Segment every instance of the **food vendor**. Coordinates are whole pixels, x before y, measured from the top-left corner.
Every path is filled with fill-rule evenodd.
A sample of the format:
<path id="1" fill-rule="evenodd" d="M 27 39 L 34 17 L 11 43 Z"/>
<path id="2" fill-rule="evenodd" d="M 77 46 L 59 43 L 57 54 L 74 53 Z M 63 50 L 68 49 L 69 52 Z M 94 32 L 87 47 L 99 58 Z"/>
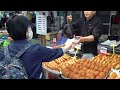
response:
<path id="1" fill-rule="evenodd" d="M 101 37 L 103 25 L 102 20 L 98 17 L 96 15 L 96 11 L 84 11 L 84 16 L 85 17 L 81 18 L 74 23 L 72 23 L 73 28 L 74 30 L 76 29 L 78 30 L 73 32 L 77 32 L 76 34 L 76 38 L 77 38 L 79 39 L 72 43 L 76 44 L 81 43 L 82 43 L 81 50 L 83 53 L 93 53 L 91 54 L 96 55 L 98 54 L 97 50 L 97 46 L 100 35 Z M 72 21 L 72 17 L 71 15 L 67 17 L 69 21 Z"/>

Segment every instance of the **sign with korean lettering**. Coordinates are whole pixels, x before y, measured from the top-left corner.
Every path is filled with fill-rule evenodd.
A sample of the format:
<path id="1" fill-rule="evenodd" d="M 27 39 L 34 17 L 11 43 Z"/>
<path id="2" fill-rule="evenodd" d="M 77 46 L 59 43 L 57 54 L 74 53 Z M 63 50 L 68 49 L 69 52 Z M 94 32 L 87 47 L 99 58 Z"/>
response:
<path id="1" fill-rule="evenodd" d="M 101 47 L 100 52 L 100 53 L 105 54 L 107 53 L 107 48 L 103 47 Z"/>
<path id="2" fill-rule="evenodd" d="M 36 34 L 45 35 L 47 34 L 47 16 L 45 11 L 40 11 L 36 12 L 36 31 L 37 29 Z"/>

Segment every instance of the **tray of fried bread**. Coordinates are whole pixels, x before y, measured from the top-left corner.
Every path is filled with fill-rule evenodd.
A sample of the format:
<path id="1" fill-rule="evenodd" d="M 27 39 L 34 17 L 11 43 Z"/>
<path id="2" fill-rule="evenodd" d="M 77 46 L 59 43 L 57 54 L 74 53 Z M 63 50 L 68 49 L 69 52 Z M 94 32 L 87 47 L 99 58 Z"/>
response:
<path id="1" fill-rule="evenodd" d="M 43 62 L 42 67 L 46 70 L 57 75 L 61 75 L 59 74 L 61 73 L 53 68 L 57 66 L 55 65 L 54 67 L 50 66 L 52 67 L 48 67 L 48 65 Z M 48 63 L 54 65 L 56 63 L 52 62 L 50 63 Z"/>
<path id="2" fill-rule="evenodd" d="M 67 79 L 106 79 L 106 75 L 107 77 L 111 69 L 111 67 L 104 63 L 102 63 L 98 60 L 100 59 L 96 60 L 96 58 L 94 58 L 90 60 L 86 58 L 84 58 L 77 61 L 77 62 L 71 65 L 68 65 L 70 66 L 61 71 L 61 75 L 62 73 L 61 77 Z"/>
<path id="3" fill-rule="evenodd" d="M 59 75 L 60 75 L 60 71 L 65 68 L 71 64 L 75 63 L 76 60 L 72 59 L 72 57 L 66 54 L 64 54 L 64 55 L 52 61 L 48 62 L 43 62 L 42 65 L 43 68 L 51 72 L 52 73 Z"/>
<path id="4" fill-rule="evenodd" d="M 112 67 L 111 71 L 108 76 L 107 79 L 120 79 L 120 69 L 113 69 Z"/>

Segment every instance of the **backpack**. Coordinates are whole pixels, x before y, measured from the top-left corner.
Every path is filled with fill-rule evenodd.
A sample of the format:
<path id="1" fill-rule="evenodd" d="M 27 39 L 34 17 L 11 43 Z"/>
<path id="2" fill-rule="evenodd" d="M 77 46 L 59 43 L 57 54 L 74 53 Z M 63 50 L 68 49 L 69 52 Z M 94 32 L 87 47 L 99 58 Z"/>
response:
<path id="1" fill-rule="evenodd" d="M 9 52 L 8 48 L 7 46 L 4 50 L 4 55 L 0 60 L 0 79 L 28 79 L 28 77 L 25 69 L 22 64 L 21 60 L 19 59 L 21 55 L 23 55 L 31 45 L 30 44 L 26 44 L 24 48 L 19 51 L 16 55 L 14 55 L 10 53 Z"/>

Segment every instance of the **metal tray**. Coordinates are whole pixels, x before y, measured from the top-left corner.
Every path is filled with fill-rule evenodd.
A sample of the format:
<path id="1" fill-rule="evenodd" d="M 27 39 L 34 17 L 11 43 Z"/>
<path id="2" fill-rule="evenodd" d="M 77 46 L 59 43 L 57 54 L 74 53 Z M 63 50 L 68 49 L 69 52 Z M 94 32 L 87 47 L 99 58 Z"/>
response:
<path id="1" fill-rule="evenodd" d="M 69 78 L 68 78 L 62 75 L 62 72 L 59 73 L 61 73 L 61 77 L 64 79 L 71 79 Z M 111 71 L 109 71 L 109 72 L 105 77 L 105 78 L 102 79 L 107 79 L 107 78 L 109 75 Z"/>
<path id="2" fill-rule="evenodd" d="M 60 75 L 60 72 L 56 70 L 53 70 L 49 68 L 44 65 L 42 65 L 43 68 L 48 71 L 54 74 L 59 75 Z"/>
<path id="3" fill-rule="evenodd" d="M 104 79 L 107 79 L 109 75 L 111 72 L 110 70 Z"/>
<path id="4" fill-rule="evenodd" d="M 64 76 L 61 74 L 61 78 L 66 79 L 71 79 Z"/>

